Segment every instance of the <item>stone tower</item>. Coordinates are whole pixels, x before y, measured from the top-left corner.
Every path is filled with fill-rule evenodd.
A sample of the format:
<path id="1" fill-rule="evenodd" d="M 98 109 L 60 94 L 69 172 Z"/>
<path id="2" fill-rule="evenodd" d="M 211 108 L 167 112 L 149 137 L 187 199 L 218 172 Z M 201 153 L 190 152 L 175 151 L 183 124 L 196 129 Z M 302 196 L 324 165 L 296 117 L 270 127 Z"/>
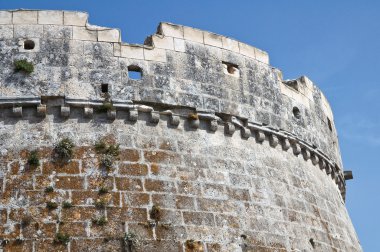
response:
<path id="1" fill-rule="evenodd" d="M 280 71 L 270 66 L 266 52 L 224 36 L 179 25 L 160 23 L 156 34 L 149 36 L 143 45 L 121 43 L 119 30 L 89 25 L 87 13 L 60 11 L 13 10 L 0 12 L 0 228 L 1 248 L 5 251 L 256 251 L 362 251 L 359 242 L 345 207 L 345 180 L 332 111 L 323 93 L 306 77 L 284 81 Z"/>

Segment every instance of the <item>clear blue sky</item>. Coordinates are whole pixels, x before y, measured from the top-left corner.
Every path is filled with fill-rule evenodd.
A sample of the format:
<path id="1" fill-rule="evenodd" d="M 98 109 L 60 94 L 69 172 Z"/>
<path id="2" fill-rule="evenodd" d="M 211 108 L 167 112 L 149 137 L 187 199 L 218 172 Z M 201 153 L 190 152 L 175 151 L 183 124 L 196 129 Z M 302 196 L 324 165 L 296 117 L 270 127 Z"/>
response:
<path id="1" fill-rule="evenodd" d="M 378 168 L 380 153 L 380 87 L 379 83 L 380 65 L 380 1 L 321 0 L 317 1 L 297 0 L 282 1 L 266 0 L 227 1 L 223 0 L 192 0 L 100 1 L 91 0 L 86 1 L 16 0 L 0 0 L 0 9 L 23 8 L 81 10 L 90 12 L 90 22 L 97 25 L 121 28 L 124 42 L 142 43 L 147 35 L 153 34 L 159 21 L 167 21 L 199 28 L 232 37 L 265 50 L 269 53 L 272 65 L 281 69 L 285 78 L 295 78 L 301 75 L 306 75 L 316 83 L 325 93 L 333 108 L 345 168 L 353 170 L 354 180 L 347 182 L 347 207 L 362 244 L 365 251 L 380 251 L 380 219 L 379 215 L 380 203 L 380 172 Z"/>

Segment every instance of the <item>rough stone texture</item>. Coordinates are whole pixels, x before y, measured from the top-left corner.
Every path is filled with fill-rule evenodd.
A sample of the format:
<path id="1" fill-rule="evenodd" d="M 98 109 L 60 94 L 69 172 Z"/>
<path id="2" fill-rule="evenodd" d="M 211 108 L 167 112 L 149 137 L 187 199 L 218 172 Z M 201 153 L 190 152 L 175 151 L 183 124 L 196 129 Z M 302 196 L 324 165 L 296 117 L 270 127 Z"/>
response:
<path id="1" fill-rule="evenodd" d="M 124 233 L 133 232 L 138 235 L 139 245 L 134 248 L 138 251 L 362 251 L 344 204 L 345 184 L 337 137 L 330 106 L 321 91 L 306 77 L 283 81 L 280 72 L 269 65 L 268 53 L 224 36 L 168 23 L 161 23 L 156 34 L 146 40 L 145 45 L 130 45 L 119 42 L 119 31 L 88 25 L 86 13 L 53 11 L 0 11 L 0 201 L 0 235 L 2 249 L 6 251 L 129 251 L 123 240 Z M 96 152 L 94 144 L 101 139 L 120 146 L 120 153 L 109 169 L 103 168 L 104 156 Z M 65 137 L 71 138 L 76 144 L 73 158 L 67 162 L 59 162 L 53 150 L 56 143 Z M 34 65 L 34 73 L 14 72 L 14 60 L 26 59 Z M 38 150 L 41 165 L 32 168 L 27 162 L 31 150 Z M 53 241 L 57 232 L 70 235 L 70 241 L 66 246 Z M 24 40 L 34 40 L 38 46 L 31 50 L 24 48 Z M 130 70 L 141 71 L 141 80 L 130 78 Z M 47 202 L 57 202 L 57 209 L 47 209 Z M 237 67 L 239 75 L 234 75 L 227 66 Z M 108 222 L 101 226 L 97 220 L 104 216 Z M 71 202 L 72 208 L 63 208 L 64 202 Z M 153 205 L 159 208 L 158 214 L 152 214 Z M 53 187 L 53 192 L 44 191 L 49 186 Z M 113 107 L 105 107 L 107 101 Z M 99 194 L 101 188 L 108 190 Z"/>

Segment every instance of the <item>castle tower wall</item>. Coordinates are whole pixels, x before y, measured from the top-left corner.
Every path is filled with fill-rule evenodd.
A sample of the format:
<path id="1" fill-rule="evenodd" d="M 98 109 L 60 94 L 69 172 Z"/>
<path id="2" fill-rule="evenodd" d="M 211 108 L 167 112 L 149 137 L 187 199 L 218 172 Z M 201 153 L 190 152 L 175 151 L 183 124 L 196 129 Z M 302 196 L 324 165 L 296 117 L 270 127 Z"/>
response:
<path id="1" fill-rule="evenodd" d="M 266 52 L 230 38 L 184 26 L 161 22 L 156 34 L 149 36 L 143 45 L 134 45 L 121 42 L 119 30 L 90 25 L 86 13 L 59 11 L 0 11 L 0 165 L 1 202 L 0 207 L 0 232 L 5 250 L 22 249 L 37 251 L 91 251 L 116 251 L 133 249 L 144 251 L 362 251 L 344 204 L 345 182 L 333 114 L 324 94 L 305 76 L 292 80 L 283 80 L 280 71 L 269 65 L 269 58 Z M 57 144 L 66 137 L 75 143 L 73 156 L 65 161 L 57 156 Z M 35 69 L 30 74 L 15 70 L 15 63 L 24 59 L 31 63 Z M 107 146 L 119 147 L 121 152 L 111 157 L 105 152 L 98 151 L 100 141 Z M 137 235 L 138 245 L 125 242 L 124 233 Z M 37 150 L 40 165 L 29 165 L 32 150 Z M 57 234 L 69 236 L 67 245 Z"/>

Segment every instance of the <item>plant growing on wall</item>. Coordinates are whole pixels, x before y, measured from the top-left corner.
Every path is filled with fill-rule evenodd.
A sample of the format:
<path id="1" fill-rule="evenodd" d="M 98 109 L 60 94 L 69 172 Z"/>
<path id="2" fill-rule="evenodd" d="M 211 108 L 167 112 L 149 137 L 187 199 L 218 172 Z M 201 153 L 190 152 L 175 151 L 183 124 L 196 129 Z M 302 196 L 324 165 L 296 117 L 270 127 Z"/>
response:
<path id="1" fill-rule="evenodd" d="M 32 63 L 27 61 L 28 60 L 23 59 L 21 60 L 16 60 L 15 63 L 14 61 L 15 71 L 20 72 L 20 71 L 25 73 L 30 74 L 34 71 L 34 67 Z"/>
<path id="2" fill-rule="evenodd" d="M 28 164 L 32 167 L 36 167 L 40 165 L 40 161 L 39 159 L 38 152 L 35 150 L 31 152 L 30 153 L 28 157 Z"/>
<path id="3" fill-rule="evenodd" d="M 64 159 L 71 159 L 73 155 L 73 149 L 75 146 L 71 139 L 67 138 L 63 138 L 55 147 L 55 151 L 59 158 Z"/>
<path id="4" fill-rule="evenodd" d="M 65 245 L 67 245 L 68 244 L 70 240 L 70 236 L 68 234 L 58 233 L 57 233 L 55 238 L 54 241 L 55 243 L 59 243 Z"/>
<path id="5" fill-rule="evenodd" d="M 128 249 L 128 251 L 132 251 L 138 247 L 140 243 L 138 235 L 133 232 L 130 231 L 130 232 L 125 233 L 124 238 L 124 243 L 125 245 Z"/>

